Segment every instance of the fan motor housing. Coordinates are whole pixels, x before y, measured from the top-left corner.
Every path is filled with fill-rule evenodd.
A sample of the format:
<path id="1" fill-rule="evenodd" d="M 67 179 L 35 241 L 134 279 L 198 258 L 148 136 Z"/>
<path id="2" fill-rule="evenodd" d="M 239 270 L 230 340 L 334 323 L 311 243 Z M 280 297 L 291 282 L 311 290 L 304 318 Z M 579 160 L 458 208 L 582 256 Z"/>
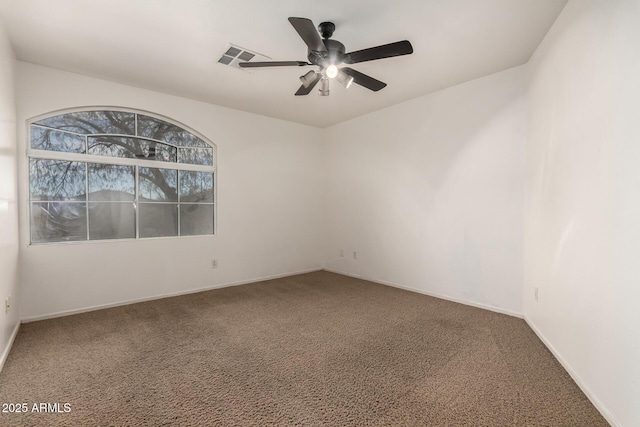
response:
<path id="1" fill-rule="evenodd" d="M 308 59 L 312 64 L 321 66 L 322 67 L 332 64 L 339 64 L 344 61 L 345 53 L 345 45 L 338 41 L 326 38 L 322 40 L 328 52 L 308 51 Z"/>

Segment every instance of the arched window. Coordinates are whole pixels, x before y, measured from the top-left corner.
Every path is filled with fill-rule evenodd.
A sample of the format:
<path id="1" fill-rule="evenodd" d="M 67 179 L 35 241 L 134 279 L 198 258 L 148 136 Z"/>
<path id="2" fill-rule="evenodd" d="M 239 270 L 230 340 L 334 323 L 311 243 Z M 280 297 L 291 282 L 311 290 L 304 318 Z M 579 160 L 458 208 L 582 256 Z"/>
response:
<path id="1" fill-rule="evenodd" d="M 214 210 L 215 146 L 193 132 L 167 120 L 146 113 L 112 108 L 68 112 L 32 120 L 29 124 L 29 145 L 30 233 L 31 243 L 160 237 L 214 234 Z"/>

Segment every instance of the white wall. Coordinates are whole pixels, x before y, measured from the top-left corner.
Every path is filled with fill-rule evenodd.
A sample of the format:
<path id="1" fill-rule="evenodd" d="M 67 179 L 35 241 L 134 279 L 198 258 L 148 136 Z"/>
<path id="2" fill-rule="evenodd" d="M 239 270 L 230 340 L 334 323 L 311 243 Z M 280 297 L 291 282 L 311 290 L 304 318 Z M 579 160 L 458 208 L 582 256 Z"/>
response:
<path id="1" fill-rule="evenodd" d="M 18 213 L 16 145 L 16 113 L 14 91 L 14 68 L 16 62 L 13 51 L 4 30 L 2 21 L 0 19 L 0 369 L 1 369 L 20 320 L 18 286 Z M 10 308 L 8 314 L 5 309 L 5 299 L 11 295 Z"/>
<path id="2" fill-rule="evenodd" d="M 218 163 L 217 184 L 217 236 L 89 243 L 72 243 L 28 246 L 28 180 L 25 156 L 20 155 L 21 239 L 23 320 L 70 311 L 233 283 L 241 282 L 323 268 L 323 257 L 316 243 L 322 239 L 322 180 L 323 161 L 320 129 L 260 116 L 25 63 L 18 62 L 18 142 L 25 153 L 25 123 L 29 118 L 58 109 L 87 106 L 119 106 L 145 110 L 172 118 L 201 133 L 217 144 Z M 214 257 L 220 261 L 217 269 L 210 269 L 210 260 Z"/>
<path id="3" fill-rule="evenodd" d="M 522 313 L 522 277 L 524 148 L 526 133 L 525 67 L 519 67 L 459 85 L 354 119 L 327 129 L 327 237 L 325 241 L 325 256 L 328 269 L 516 314 Z"/>
<path id="4" fill-rule="evenodd" d="M 527 319 L 559 357 L 577 381 L 612 423 L 627 426 L 640 426 L 640 81 L 640 3 L 636 0 L 571 0 L 531 60 L 529 132 L 526 152 L 527 162 L 525 248 L 525 314 Z M 539 302 L 533 298 L 535 286 L 539 288 Z"/>

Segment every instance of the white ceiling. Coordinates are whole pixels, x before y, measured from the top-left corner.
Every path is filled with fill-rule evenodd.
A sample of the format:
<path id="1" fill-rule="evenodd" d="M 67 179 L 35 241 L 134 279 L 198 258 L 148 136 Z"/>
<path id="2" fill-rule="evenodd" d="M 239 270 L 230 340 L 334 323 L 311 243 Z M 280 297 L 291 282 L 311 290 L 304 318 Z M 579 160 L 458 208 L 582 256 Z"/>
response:
<path id="1" fill-rule="evenodd" d="M 0 12 L 19 59 L 25 61 L 208 102 L 250 112 L 320 127 L 324 127 L 446 87 L 526 63 L 564 6 L 566 0 L 289 0 L 0 0 Z M 348 91 L 334 82 L 330 97 L 319 97 L 315 89 L 309 96 L 297 97 L 293 95 L 300 85 L 298 77 L 311 68 L 294 67 L 261 69 L 249 72 L 221 65 L 217 61 L 230 43 L 261 53 L 275 60 L 306 60 L 306 46 L 286 19 L 291 16 L 310 18 L 316 24 L 328 20 L 337 24 L 333 38 L 345 44 L 347 52 L 406 39 L 413 43 L 413 55 L 355 64 L 353 68 L 389 84 L 378 93 L 354 84 Z"/>

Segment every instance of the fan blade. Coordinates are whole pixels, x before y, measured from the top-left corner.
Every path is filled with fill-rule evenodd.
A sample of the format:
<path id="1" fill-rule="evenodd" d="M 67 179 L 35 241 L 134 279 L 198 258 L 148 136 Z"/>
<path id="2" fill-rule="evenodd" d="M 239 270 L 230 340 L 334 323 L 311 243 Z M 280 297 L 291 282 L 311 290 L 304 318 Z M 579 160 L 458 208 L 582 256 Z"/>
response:
<path id="1" fill-rule="evenodd" d="M 367 75 L 357 71 L 348 67 L 342 67 L 341 71 L 350 76 L 354 78 L 354 82 L 367 88 L 373 91 L 378 91 L 386 87 L 386 83 L 382 82 Z"/>
<path id="2" fill-rule="evenodd" d="M 239 65 L 242 68 L 255 68 L 264 67 L 285 66 L 301 66 L 312 65 L 308 63 L 303 61 L 268 61 L 266 62 L 240 62 Z"/>
<path id="3" fill-rule="evenodd" d="M 290 17 L 288 19 L 291 24 L 311 51 L 327 52 L 327 50 L 317 30 L 312 21 L 306 18 Z"/>
<path id="4" fill-rule="evenodd" d="M 344 62 L 350 64 L 398 56 L 405 55 L 413 53 L 413 49 L 411 43 L 405 39 L 404 41 L 397 42 L 370 48 L 352 52 L 347 54 Z"/>
<path id="5" fill-rule="evenodd" d="M 308 95 L 314 88 L 321 79 L 323 74 L 317 73 L 316 74 L 315 80 L 310 83 L 308 87 L 301 85 L 297 92 L 294 94 L 297 96 L 304 95 Z"/>

